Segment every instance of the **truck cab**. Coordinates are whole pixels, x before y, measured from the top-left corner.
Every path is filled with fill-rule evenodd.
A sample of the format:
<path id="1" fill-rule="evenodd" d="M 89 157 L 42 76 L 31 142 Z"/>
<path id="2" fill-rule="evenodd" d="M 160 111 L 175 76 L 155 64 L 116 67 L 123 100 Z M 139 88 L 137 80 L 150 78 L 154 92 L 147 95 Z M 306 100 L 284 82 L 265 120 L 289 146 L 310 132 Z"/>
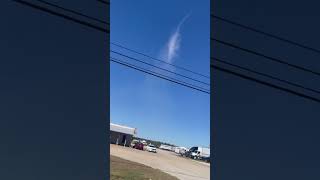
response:
<path id="1" fill-rule="evenodd" d="M 189 149 L 190 150 L 186 152 L 186 156 L 191 158 L 194 159 L 204 159 L 210 157 L 210 149 L 208 148 L 199 147 L 195 146 L 197 147 L 193 147 Z"/>
<path id="2" fill-rule="evenodd" d="M 198 151 L 198 147 L 192 147 L 188 150 L 190 151 L 188 151 L 184 154 L 188 157 L 189 157 L 193 159 L 197 159 L 198 157 L 198 153 L 199 155 Z"/>

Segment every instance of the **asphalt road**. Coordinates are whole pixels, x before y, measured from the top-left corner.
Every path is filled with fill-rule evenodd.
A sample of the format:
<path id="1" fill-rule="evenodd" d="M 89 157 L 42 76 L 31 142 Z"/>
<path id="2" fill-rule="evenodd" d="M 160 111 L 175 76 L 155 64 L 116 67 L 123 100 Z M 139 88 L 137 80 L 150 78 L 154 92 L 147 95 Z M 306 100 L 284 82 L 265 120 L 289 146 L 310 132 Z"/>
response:
<path id="1" fill-rule="evenodd" d="M 182 180 L 210 180 L 210 164 L 202 162 L 195 161 L 191 159 L 181 157 L 181 156 L 177 155 L 173 152 L 165 151 L 166 150 L 157 149 L 157 153 L 148 152 L 126 147 L 111 144 L 110 147 L 110 154 L 127 160 L 143 164 L 162 171 L 172 175 Z"/>

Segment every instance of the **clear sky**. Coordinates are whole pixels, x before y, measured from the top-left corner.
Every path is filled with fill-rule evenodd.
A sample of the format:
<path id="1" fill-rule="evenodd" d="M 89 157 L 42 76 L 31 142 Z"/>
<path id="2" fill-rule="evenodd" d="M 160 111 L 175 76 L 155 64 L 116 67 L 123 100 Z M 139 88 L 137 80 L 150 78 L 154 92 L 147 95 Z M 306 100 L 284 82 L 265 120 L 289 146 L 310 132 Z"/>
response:
<path id="1" fill-rule="evenodd" d="M 138 128 L 138 137 L 163 141 L 182 146 L 188 147 L 197 145 L 206 146 L 210 145 L 210 95 L 200 92 L 124 67 L 117 64 L 111 63 L 111 77 L 110 81 L 111 87 L 111 113 L 111 122 Z M 182 66 L 209 76 L 210 51 L 209 42 L 209 22 L 209 0 L 197 1 L 173 0 L 153 1 L 141 0 L 137 1 L 123 0 L 111 1 L 111 42 L 117 43 L 124 46 L 180 66 Z M 117 51 L 155 64 L 164 68 L 170 68 L 170 70 L 190 76 L 209 83 L 209 79 L 199 76 L 155 62 L 140 55 L 134 54 L 119 48 L 111 45 L 111 50 Z M 111 57 L 115 57 L 155 71 L 156 69 L 145 66 L 115 54 L 111 53 Z M 196 84 L 202 86 L 209 90 L 209 87 L 202 84 Z M 172 76 L 176 78 L 180 77 Z"/>

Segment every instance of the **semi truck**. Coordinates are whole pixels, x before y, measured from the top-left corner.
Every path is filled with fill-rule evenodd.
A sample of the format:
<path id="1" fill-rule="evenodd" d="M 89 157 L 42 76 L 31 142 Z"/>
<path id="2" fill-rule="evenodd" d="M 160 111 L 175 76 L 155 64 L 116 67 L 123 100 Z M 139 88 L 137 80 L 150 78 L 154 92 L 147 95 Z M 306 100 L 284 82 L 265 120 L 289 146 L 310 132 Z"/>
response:
<path id="1" fill-rule="evenodd" d="M 209 158 L 210 158 L 210 148 L 195 146 L 196 147 L 191 147 L 185 154 L 185 156 L 189 157 L 193 159 L 205 160 Z"/>

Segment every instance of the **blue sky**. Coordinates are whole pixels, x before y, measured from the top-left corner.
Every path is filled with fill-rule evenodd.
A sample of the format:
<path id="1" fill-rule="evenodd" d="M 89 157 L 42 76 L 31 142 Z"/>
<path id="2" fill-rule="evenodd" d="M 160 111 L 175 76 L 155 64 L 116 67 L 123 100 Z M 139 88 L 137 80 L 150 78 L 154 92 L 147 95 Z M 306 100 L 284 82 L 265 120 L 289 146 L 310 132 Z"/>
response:
<path id="1" fill-rule="evenodd" d="M 117 64 L 111 63 L 111 78 L 110 80 L 111 90 L 110 94 L 111 98 L 111 122 L 138 128 L 138 137 L 163 141 L 182 146 L 190 147 L 196 145 L 208 146 L 210 142 L 210 98 L 208 94 L 200 92 L 121 66 Z M 117 43 L 140 52 L 159 58 L 175 64 L 209 76 L 209 54 L 210 50 L 209 43 L 209 0 L 197 1 L 173 0 L 153 1 L 141 0 L 137 1 L 123 0 L 115 0 L 111 2 L 111 42 Z M 163 68 L 167 68 L 175 72 L 190 76 L 209 83 L 209 79 L 186 72 L 151 60 L 143 56 L 132 53 L 111 45 L 111 50 L 123 53 L 127 55 L 147 61 Z M 112 53 L 111 56 L 149 69 L 155 71 L 157 70 L 146 66 Z M 183 80 L 187 80 L 162 72 L 158 70 L 156 71 Z M 210 87 L 201 84 L 196 84 L 208 88 Z"/>

